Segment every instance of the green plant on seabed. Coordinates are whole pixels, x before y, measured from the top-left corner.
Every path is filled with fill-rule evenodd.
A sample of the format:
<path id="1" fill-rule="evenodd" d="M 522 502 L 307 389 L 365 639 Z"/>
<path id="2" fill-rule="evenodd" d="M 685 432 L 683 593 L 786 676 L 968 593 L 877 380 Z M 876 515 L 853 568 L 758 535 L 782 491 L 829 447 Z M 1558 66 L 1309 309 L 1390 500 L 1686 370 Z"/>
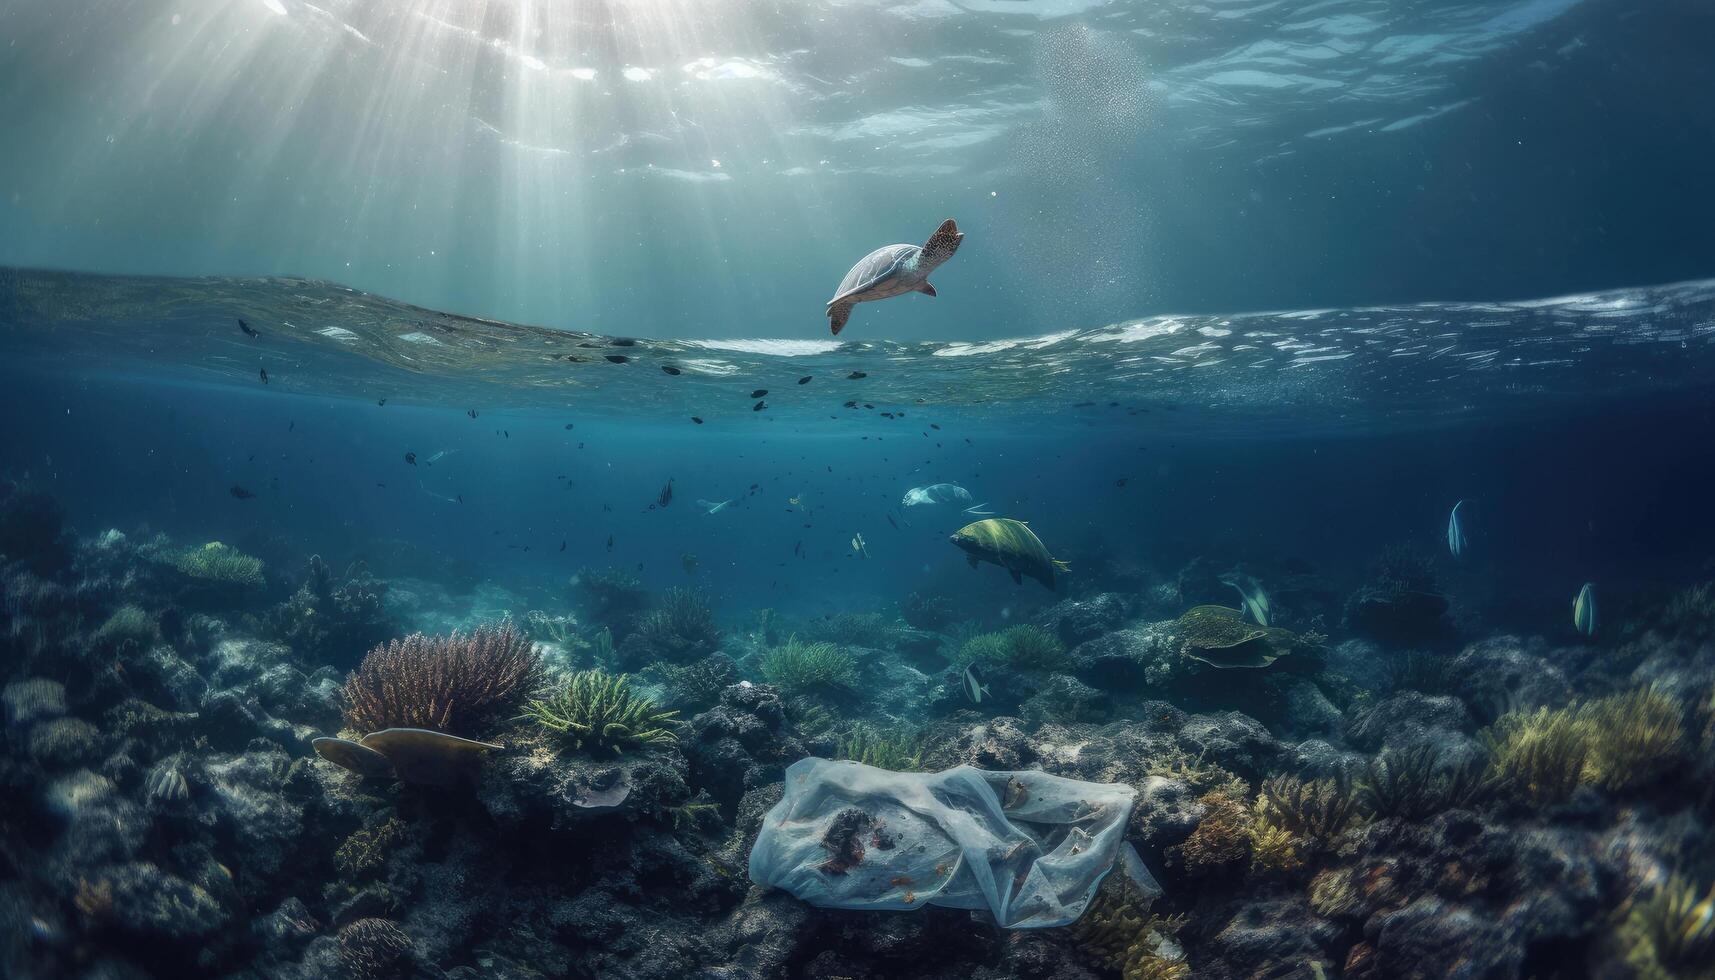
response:
<path id="1" fill-rule="evenodd" d="M 759 666 L 763 677 L 789 695 L 794 695 L 816 688 L 853 688 L 856 683 L 856 661 L 850 653 L 830 642 L 805 643 L 793 635 L 783 644 L 771 648 L 763 655 Z"/>
<path id="2" fill-rule="evenodd" d="M 572 673 L 542 696 L 530 699 L 521 718 L 531 720 L 573 744 L 573 748 L 610 748 L 618 754 L 633 748 L 646 748 L 674 743 L 678 737 L 671 728 L 678 711 L 661 711 L 652 699 L 637 694 L 630 686 L 626 675 L 613 675 L 597 669 Z"/>
<path id="3" fill-rule="evenodd" d="M 891 735 L 860 725 L 847 738 L 840 740 L 839 758 L 878 768 L 900 772 L 922 772 L 922 747 L 915 737 L 907 735 Z"/>

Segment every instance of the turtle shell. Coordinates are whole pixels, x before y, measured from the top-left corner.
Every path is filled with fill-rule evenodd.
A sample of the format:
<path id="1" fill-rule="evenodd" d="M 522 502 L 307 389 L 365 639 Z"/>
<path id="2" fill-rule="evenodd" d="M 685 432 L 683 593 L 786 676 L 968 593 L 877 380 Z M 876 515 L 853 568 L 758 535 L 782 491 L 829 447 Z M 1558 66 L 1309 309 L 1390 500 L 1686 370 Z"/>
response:
<path id="1" fill-rule="evenodd" d="M 1184 654 L 1219 668 L 1263 668 L 1290 652 L 1296 638 L 1290 631 L 1260 626 L 1246 621 L 1241 610 L 1217 605 L 1204 605 L 1192 608 L 1178 619 L 1178 629 Z"/>
<path id="2" fill-rule="evenodd" d="M 921 251 L 920 245 L 896 244 L 877 249 L 866 256 L 850 269 L 837 289 L 833 298 L 829 301 L 830 305 L 852 297 L 869 289 L 896 269 L 900 263 Z"/>

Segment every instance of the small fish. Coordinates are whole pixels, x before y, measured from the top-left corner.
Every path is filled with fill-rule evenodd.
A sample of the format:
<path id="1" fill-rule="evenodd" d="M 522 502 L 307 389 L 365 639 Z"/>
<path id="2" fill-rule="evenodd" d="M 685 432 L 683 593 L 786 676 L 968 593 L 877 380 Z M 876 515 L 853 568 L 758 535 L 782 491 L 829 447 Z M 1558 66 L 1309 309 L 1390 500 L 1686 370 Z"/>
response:
<path id="1" fill-rule="evenodd" d="M 566 551 L 567 547 L 567 541 L 563 539 L 558 551 L 562 552 Z"/>
<path id="2" fill-rule="evenodd" d="M 233 485 L 229 491 L 230 495 L 235 498 L 241 500 L 246 500 L 254 498 L 255 494 L 244 487 L 240 485 Z"/>
<path id="3" fill-rule="evenodd" d="M 673 498 L 673 480 L 670 478 L 660 491 L 657 498 L 656 504 L 662 508 L 669 506 Z"/>
<path id="4" fill-rule="evenodd" d="M 269 381 L 269 375 L 265 368 L 260 368 L 260 380 L 266 385 Z"/>
<path id="5" fill-rule="evenodd" d="M 255 330 L 243 319 L 239 318 L 237 323 L 242 333 L 252 338 L 259 338 L 259 333 Z"/>
<path id="6" fill-rule="evenodd" d="M 847 377 L 848 380 L 859 380 L 867 377 L 867 373 L 860 371 L 852 371 Z"/>
<path id="7" fill-rule="evenodd" d="M 1122 477 L 1115 480 L 1114 483 L 1115 487 L 1120 488 L 1124 488 L 1129 481 L 1129 477 Z"/>
<path id="8" fill-rule="evenodd" d="M 694 554 L 688 553 L 681 554 L 681 565 L 684 571 L 688 575 L 694 575 L 698 569 L 699 559 Z"/>
<path id="9" fill-rule="evenodd" d="M 755 389 L 750 393 L 750 398 L 755 399 L 760 399 L 766 396 L 768 393 L 768 389 Z"/>
<path id="10" fill-rule="evenodd" d="M 388 399 L 382 396 L 377 403 L 378 407 L 384 407 L 386 404 Z"/>
<path id="11" fill-rule="evenodd" d="M 939 431 L 941 427 L 937 424 L 934 423 L 930 423 L 930 428 Z"/>
<path id="12" fill-rule="evenodd" d="M 843 407 L 849 409 L 853 409 L 857 407 L 857 403 L 854 401 L 846 401 L 843 405 Z"/>
<path id="13" fill-rule="evenodd" d="M 967 699 L 974 704 L 980 704 L 983 697 L 990 693 L 988 686 L 981 683 L 974 664 L 966 666 L 961 679 L 963 691 Z"/>
<path id="14" fill-rule="evenodd" d="M 753 407 L 753 412 L 757 412 L 762 410 L 766 407 L 766 403 L 763 401 L 758 401 Z"/>
<path id="15" fill-rule="evenodd" d="M 797 385 L 804 385 L 809 383 L 813 378 L 813 376 L 805 376 L 797 380 Z"/>
<path id="16" fill-rule="evenodd" d="M 692 416 L 691 419 L 695 424 L 700 425 L 704 424 L 704 420 L 700 417 Z"/>
<path id="17" fill-rule="evenodd" d="M 289 432 L 295 431 L 295 420 L 289 422 L 288 431 Z"/>
<path id="18" fill-rule="evenodd" d="M 610 362 L 616 364 L 621 364 L 628 363 L 630 359 L 628 355 L 617 355 L 612 354 L 608 355 L 604 355 L 605 359 Z"/>
<path id="19" fill-rule="evenodd" d="M 613 551 L 614 545 L 614 537 L 611 533 L 607 536 L 606 543 L 606 551 L 610 553 Z"/>
<path id="20" fill-rule="evenodd" d="M 899 529 L 899 525 L 892 516 L 893 515 L 887 514 L 889 515 L 884 515 L 888 521 L 895 529 Z"/>
<path id="21" fill-rule="evenodd" d="M 1468 540 L 1461 517 L 1461 511 L 1465 502 L 1462 498 L 1455 504 L 1450 513 L 1447 530 L 1447 542 L 1450 553 L 1455 559 L 1461 558 L 1468 547 Z"/>
<path id="22" fill-rule="evenodd" d="M 866 543 L 861 532 L 855 534 L 851 541 L 851 546 L 854 553 L 864 558 L 868 558 Z"/>
<path id="23" fill-rule="evenodd" d="M 464 499 L 462 493 L 455 495 L 455 498 L 459 504 L 464 504 Z"/>
<path id="24" fill-rule="evenodd" d="M 407 464 L 413 466 L 417 465 L 417 454 L 414 452 L 407 452 L 404 457 Z"/>
<path id="25" fill-rule="evenodd" d="M 466 414 L 473 420 L 478 417 L 478 413 L 476 409 L 472 408 L 473 409 L 468 409 Z"/>
<path id="26" fill-rule="evenodd" d="M 1593 583 L 1585 583 L 1575 598 L 1573 605 L 1573 620 L 1575 628 L 1586 636 L 1593 636 L 1598 627 L 1598 615 Z"/>
<path id="27" fill-rule="evenodd" d="M 568 422 L 563 426 L 564 430 L 570 431 L 574 429 L 574 423 Z"/>
<path id="28" fill-rule="evenodd" d="M 661 369 L 665 374 L 672 376 L 678 376 L 682 374 L 682 371 L 678 368 L 662 364 Z"/>

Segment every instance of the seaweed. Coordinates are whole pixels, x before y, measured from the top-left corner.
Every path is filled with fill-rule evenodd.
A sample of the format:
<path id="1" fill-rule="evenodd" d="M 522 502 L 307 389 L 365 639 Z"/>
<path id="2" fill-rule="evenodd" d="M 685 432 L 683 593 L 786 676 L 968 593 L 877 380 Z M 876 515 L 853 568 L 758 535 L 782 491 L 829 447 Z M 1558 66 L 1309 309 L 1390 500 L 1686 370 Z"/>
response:
<path id="1" fill-rule="evenodd" d="M 660 605 L 643 616 L 621 650 L 627 664 L 641 665 L 653 662 L 685 663 L 712 653 L 720 647 L 721 635 L 715 624 L 711 605 L 702 591 L 685 588 L 672 588 L 666 593 Z"/>
<path id="2" fill-rule="evenodd" d="M 527 703 L 522 718 L 532 720 L 578 749 L 585 747 L 611 749 L 617 754 L 627 750 L 667 745 L 678 741 L 672 726 L 679 711 L 662 711 L 652 699 L 638 694 L 632 689 L 627 675 L 613 675 L 597 669 L 570 674 Z"/>
<path id="3" fill-rule="evenodd" d="M 857 674 L 855 657 L 832 642 L 802 642 L 794 634 L 783 644 L 771 648 L 763 654 L 759 666 L 762 675 L 766 681 L 778 687 L 790 697 L 817 690 L 848 690 L 855 687 Z"/>
<path id="4" fill-rule="evenodd" d="M 1565 802 L 1583 781 L 1593 741 L 1591 726 L 1580 718 L 1572 707 L 1553 710 L 1541 706 L 1534 712 L 1512 711 L 1499 718 L 1494 725 L 1478 734 L 1490 754 L 1489 776 L 1497 787 L 1516 797 L 1541 805 Z"/>
<path id="5" fill-rule="evenodd" d="M 959 648 L 953 660 L 958 666 L 973 663 L 1004 666 L 1017 670 L 1052 670 L 1065 666 L 1067 657 L 1064 644 L 1050 632 L 1034 625 L 1019 625 L 998 632 L 978 634 L 967 639 Z"/>
<path id="6" fill-rule="evenodd" d="M 1585 764 L 1585 778 L 1613 792 L 1634 789 L 1656 781 L 1680 762 L 1684 753 L 1683 711 L 1678 701 L 1666 692 L 1655 688 L 1645 688 L 1600 699 L 1579 711 L 1579 719 L 1590 728 L 1589 752 Z"/>
<path id="7" fill-rule="evenodd" d="M 858 726 L 839 744 L 839 758 L 878 768 L 901 772 L 922 772 L 922 745 L 914 735 L 907 733 L 888 733 L 866 726 Z"/>
<path id="8" fill-rule="evenodd" d="M 1359 794 L 1349 776 L 1341 772 L 1332 777 L 1309 780 L 1284 775 L 1272 777 L 1262 784 L 1258 801 L 1258 811 L 1299 837 L 1311 841 L 1327 841 L 1363 820 L 1364 815 Z"/>

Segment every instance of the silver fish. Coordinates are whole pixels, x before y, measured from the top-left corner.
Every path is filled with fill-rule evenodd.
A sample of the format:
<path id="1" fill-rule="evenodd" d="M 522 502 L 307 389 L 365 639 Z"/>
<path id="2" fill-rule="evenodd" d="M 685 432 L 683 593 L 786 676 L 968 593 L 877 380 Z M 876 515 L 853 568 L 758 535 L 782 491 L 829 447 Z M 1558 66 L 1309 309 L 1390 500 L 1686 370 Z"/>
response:
<path id="1" fill-rule="evenodd" d="M 1259 582 L 1253 577 L 1235 571 L 1221 576 L 1220 581 L 1232 587 L 1239 593 L 1244 610 L 1259 626 L 1270 626 L 1271 607 L 1270 600 Z"/>
<path id="2" fill-rule="evenodd" d="M 1455 558 L 1461 558 L 1468 546 L 1468 540 L 1461 519 L 1461 510 L 1465 502 L 1462 498 L 1454 506 L 1450 514 L 1447 531 L 1447 541 L 1450 553 Z"/>
<path id="3" fill-rule="evenodd" d="M 706 515 L 712 515 L 717 514 L 728 507 L 733 501 L 730 499 L 716 502 L 700 499 L 696 501 L 698 507 L 703 509 Z"/>
<path id="4" fill-rule="evenodd" d="M 902 500 L 902 505 L 906 507 L 928 504 L 953 503 L 968 503 L 973 499 L 968 490 L 955 484 L 941 483 L 920 487 L 912 488 L 907 491 Z"/>
<path id="5" fill-rule="evenodd" d="M 1592 636 L 1598 628 L 1598 615 L 1593 583 L 1584 583 L 1573 603 L 1573 620 L 1575 628 L 1586 636 Z"/>
<path id="6" fill-rule="evenodd" d="M 974 704 L 980 704 L 984 696 L 989 694 L 988 686 L 981 684 L 973 664 L 966 667 L 962 676 L 962 685 L 965 696 Z"/>

